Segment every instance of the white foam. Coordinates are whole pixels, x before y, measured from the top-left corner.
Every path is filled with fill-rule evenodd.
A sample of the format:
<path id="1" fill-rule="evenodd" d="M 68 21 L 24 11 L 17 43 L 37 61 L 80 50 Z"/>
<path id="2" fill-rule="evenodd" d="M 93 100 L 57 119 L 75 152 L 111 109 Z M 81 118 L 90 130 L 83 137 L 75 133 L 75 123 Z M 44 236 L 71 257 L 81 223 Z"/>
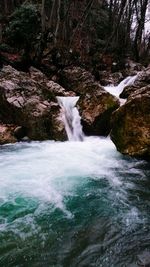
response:
<path id="1" fill-rule="evenodd" d="M 109 85 L 110 86 L 106 86 L 104 87 L 106 91 L 107 91 L 111 94 L 119 98 L 119 96 L 123 90 L 126 86 L 133 85 L 138 75 L 133 75 L 135 76 L 129 76 L 122 81 L 121 81 L 119 85 L 115 86 Z"/>
<path id="2" fill-rule="evenodd" d="M 112 167 L 119 166 L 117 159 L 119 155 L 110 139 L 86 138 L 85 142 L 45 142 L 41 143 L 37 142 L 29 144 L 19 144 L 17 150 L 0 154 L 0 197 L 1 195 L 0 204 L 2 204 L 10 199 L 12 202 L 18 196 L 36 199 L 42 202 L 52 203 L 55 207 L 61 209 L 67 214 L 66 208 L 64 204 L 64 198 L 74 193 L 77 187 L 81 184 L 87 182 L 86 177 L 91 177 L 91 179 L 100 179 L 105 176 L 109 177 L 111 183 L 115 186 L 120 184 L 120 183 L 113 173 Z"/>
<path id="3" fill-rule="evenodd" d="M 64 123 L 66 131 L 68 138 L 69 141 L 81 141 L 84 139 L 84 135 L 82 131 L 81 120 L 81 118 L 77 109 L 75 106 L 77 102 L 79 99 L 79 97 L 57 97 L 58 102 L 62 109 L 62 120 Z"/>

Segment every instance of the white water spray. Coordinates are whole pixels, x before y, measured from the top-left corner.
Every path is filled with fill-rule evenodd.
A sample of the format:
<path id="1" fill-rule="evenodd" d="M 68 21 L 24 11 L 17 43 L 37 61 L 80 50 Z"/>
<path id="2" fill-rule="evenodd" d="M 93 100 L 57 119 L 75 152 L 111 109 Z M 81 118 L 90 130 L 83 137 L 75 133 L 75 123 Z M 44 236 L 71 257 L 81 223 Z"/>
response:
<path id="1" fill-rule="evenodd" d="M 119 96 L 123 90 L 126 86 L 133 85 L 138 75 L 139 74 L 133 76 L 129 76 L 122 81 L 116 86 L 111 86 L 113 85 L 106 86 L 104 87 L 106 91 L 107 91 L 113 95 L 119 98 Z"/>
<path id="2" fill-rule="evenodd" d="M 69 141 L 83 141 L 84 137 L 81 124 L 81 118 L 79 114 L 78 110 L 75 106 L 79 98 L 80 97 L 57 97 L 58 102 L 60 106 L 62 109 L 62 121 L 64 122 L 65 128 L 68 138 Z"/>

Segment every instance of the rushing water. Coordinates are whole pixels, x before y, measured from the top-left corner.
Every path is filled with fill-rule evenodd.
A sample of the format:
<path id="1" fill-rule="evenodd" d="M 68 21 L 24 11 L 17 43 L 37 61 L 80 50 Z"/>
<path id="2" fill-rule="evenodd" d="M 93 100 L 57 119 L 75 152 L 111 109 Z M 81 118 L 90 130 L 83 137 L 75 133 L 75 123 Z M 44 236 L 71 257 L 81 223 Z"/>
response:
<path id="1" fill-rule="evenodd" d="M 62 120 L 65 126 L 66 131 L 68 138 L 69 141 L 83 141 L 84 137 L 84 135 L 82 131 L 81 120 L 76 104 L 79 99 L 79 97 L 78 96 L 74 97 L 62 97 L 58 96 L 57 99 L 59 104 L 62 109 Z"/>
<path id="2" fill-rule="evenodd" d="M 150 243 L 150 166 L 148 162 L 125 157 L 118 153 L 110 140 L 90 137 L 83 142 L 35 142 L 1 146 L 0 151 L 0 267 L 7 267 L 92 267 L 132 267 L 137 266 L 138 256 L 149 257 Z"/>
<path id="3" fill-rule="evenodd" d="M 87 137 L 83 135 L 78 111 L 75 105 L 79 97 L 59 97 L 58 101 L 62 109 L 62 116 L 68 137 L 73 142 L 35 142 L 1 146 L 0 151 L 0 267 L 135 267 L 140 259 L 144 264 L 150 256 L 150 204 L 149 200 L 150 188 L 150 166 L 148 162 L 125 157 L 118 153 L 109 138 Z"/>
<path id="4" fill-rule="evenodd" d="M 104 87 L 106 91 L 107 91 L 113 95 L 119 98 L 119 96 L 123 90 L 126 86 L 133 85 L 135 81 L 138 76 L 138 73 L 137 75 L 131 76 L 129 76 L 127 77 L 116 86 L 111 86 L 113 85 L 106 86 Z"/>

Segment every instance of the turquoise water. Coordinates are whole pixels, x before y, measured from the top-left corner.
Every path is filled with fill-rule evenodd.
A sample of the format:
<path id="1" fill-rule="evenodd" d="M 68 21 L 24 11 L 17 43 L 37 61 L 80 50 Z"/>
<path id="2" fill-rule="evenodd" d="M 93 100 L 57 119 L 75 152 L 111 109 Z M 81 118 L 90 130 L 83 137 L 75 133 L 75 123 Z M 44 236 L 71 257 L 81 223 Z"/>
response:
<path id="1" fill-rule="evenodd" d="M 22 143 L 0 146 L 0 267 L 65 267 L 132 267 L 137 266 L 138 257 L 150 252 L 150 164 L 143 160 L 138 160 L 123 156 L 117 152 L 110 139 L 87 138 L 85 142 L 44 142 Z"/>

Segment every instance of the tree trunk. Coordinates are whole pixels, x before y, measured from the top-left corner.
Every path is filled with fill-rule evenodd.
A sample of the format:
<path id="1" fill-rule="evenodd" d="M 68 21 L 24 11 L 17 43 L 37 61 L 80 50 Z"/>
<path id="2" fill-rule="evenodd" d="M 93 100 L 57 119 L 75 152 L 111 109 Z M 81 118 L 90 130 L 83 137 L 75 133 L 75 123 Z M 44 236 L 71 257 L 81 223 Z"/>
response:
<path id="1" fill-rule="evenodd" d="M 145 18 L 148 2 L 148 0 L 143 0 L 143 3 L 141 0 L 140 15 L 140 16 L 138 20 L 138 24 L 135 36 L 134 43 L 134 52 L 136 60 L 139 61 L 140 57 L 140 50 L 142 38 L 143 31 L 145 22 Z"/>
<path id="2" fill-rule="evenodd" d="M 51 28 L 52 30 L 53 22 L 53 18 L 54 14 L 55 4 L 57 0 L 53 0 L 52 8 L 51 11 L 49 20 L 48 24 L 50 29 Z"/>
<path id="3" fill-rule="evenodd" d="M 58 43 L 57 42 L 57 39 L 58 33 L 60 22 L 60 12 L 61 0 L 57 0 L 57 15 L 56 26 L 54 36 L 54 44 Z"/>
<path id="4" fill-rule="evenodd" d="M 4 0 L 4 12 L 7 16 L 8 12 L 8 5 L 7 0 Z"/>
<path id="5" fill-rule="evenodd" d="M 2 42 L 2 24 L 0 22 L 0 45 Z"/>
<path id="6" fill-rule="evenodd" d="M 94 1 L 95 0 L 90 0 L 92 1 L 89 1 L 83 12 L 83 14 L 76 27 L 74 30 L 74 31 L 70 39 L 70 43 L 69 46 L 71 47 L 72 44 L 75 36 L 78 31 L 80 27 L 83 27 L 83 25 L 87 17 L 87 15 L 88 15 Z"/>
<path id="7" fill-rule="evenodd" d="M 45 30 L 45 0 L 42 0 L 41 12 L 41 16 L 42 30 L 42 34 Z"/>

